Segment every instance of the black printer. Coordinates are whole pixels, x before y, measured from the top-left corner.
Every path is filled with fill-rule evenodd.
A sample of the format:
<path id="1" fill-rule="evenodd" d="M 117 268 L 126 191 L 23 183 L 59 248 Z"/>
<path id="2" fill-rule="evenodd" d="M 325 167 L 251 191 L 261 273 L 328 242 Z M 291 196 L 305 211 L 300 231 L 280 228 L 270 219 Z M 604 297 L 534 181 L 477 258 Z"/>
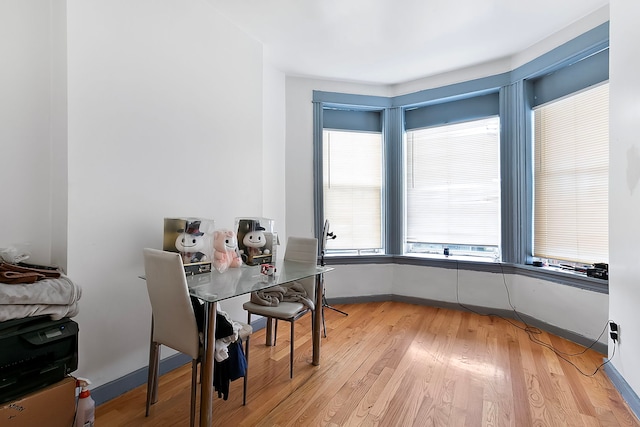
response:
<path id="1" fill-rule="evenodd" d="M 13 400 L 23 395 L 55 383 L 77 369 L 78 357 L 78 324 L 68 318 L 53 320 L 48 316 L 38 316 L 0 322 L 0 404 Z"/>

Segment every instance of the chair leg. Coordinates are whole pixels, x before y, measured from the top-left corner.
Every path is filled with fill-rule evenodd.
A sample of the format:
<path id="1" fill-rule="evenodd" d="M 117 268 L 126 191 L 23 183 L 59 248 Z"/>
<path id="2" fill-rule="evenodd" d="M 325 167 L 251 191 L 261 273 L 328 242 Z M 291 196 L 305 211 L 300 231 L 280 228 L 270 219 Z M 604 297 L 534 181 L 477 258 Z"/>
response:
<path id="1" fill-rule="evenodd" d="M 160 347 L 155 341 L 151 341 L 150 348 L 150 354 L 148 371 L 147 394 L 145 416 L 148 417 L 150 410 L 150 406 L 157 401 L 158 372 L 158 368 Z"/>
<path id="2" fill-rule="evenodd" d="M 274 345 L 273 340 L 274 331 L 273 330 L 274 324 L 274 320 L 270 317 L 266 317 L 266 324 L 265 345 L 268 346 L 272 346 Z"/>
<path id="3" fill-rule="evenodd" d="M 293 378 L 294 360 L 294 325 L 295 323 L 296 322 L 292 321 L 290 322 L 291 326 L 290 349 L 290 376 L 291 380 Z"/>
<path id="4" fill-rule="evenodd" d="M 190 427 L 194 427 L 195 423 L 196 403 L 196 399 L 197 377 L 198 379 L 197 371 L 197 367 L 198 363 L 197 359 L 192 359 L 192 371 L 191 392 L 190 423 Z"/>
<path id="5" fill-rule="evenodd" d="M 315 316 L 314 315 L 314 311 L 311 311 L 311 328 L 312 332 L 314 329 L 314 325 L 315 321 L 314 320 Z"/>
<path id="6" fill-rule="evenodd" d="M 249 359 L 249 348 L 250 336 L 247 336 L 245 344 L 245 354 L 246 366 L 245 373 L 243 381 L 243 406 L 247 405 L 246 404 L 247 387 L 248 383 L 248 379 Z"/>
<path id="7" fill-rule="evenodd" d="M 278 321 L 278 319 L 275 319 L 275 325 L 273 341 L 273 346 L 276 346 L 277 340 Z"/>
<path id="8" fill-rule="evenodd" d="M 324 312 L 324 306 L 320 309 L 322 310 L 321 314 L 323 327 L 324 332 L 324 336 L 326 339 L 327 335 L 326 332 L 326 328 Z"/>

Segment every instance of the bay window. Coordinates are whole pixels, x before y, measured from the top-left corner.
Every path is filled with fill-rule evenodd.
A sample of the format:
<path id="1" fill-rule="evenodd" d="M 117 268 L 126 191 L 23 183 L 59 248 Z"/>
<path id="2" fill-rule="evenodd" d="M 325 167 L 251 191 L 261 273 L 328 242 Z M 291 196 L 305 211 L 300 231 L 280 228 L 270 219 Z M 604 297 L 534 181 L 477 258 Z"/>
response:
<path id="1" fill-rule="evenodd" d="M 607 287 L 606 281 L 526 266 L 537 258 L 575 264 L 608 263 L 608 24 L 604 24 L 509 72 L 391 97 L 313 91 L 314 116 L 314 226 L 318 237 L 327 218 L 338 238 L 327 243 L 328 254 L 341 263 L 391 262 L 452 268 L 450 261 L 481 261 L 464 264 L 466 268 L 504 273 L 504 266 L 533 277 L 552 277 L 558 282 L 601 291 Z"/>

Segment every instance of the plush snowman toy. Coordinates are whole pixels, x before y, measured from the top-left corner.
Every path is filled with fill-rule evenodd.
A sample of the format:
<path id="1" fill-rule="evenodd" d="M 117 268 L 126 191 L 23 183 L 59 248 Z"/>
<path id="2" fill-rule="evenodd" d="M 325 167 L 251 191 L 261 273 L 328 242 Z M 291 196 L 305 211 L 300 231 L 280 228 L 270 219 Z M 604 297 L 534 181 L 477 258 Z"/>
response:
<path id="1" fill-rule="evenodd" d="M 255 256 L 269 253 L 269 249 L 261 250 L 266 244 L 266 239 L 263 227 L 256 227 L 256 229 L 246 233 L 243 239 L 243 243 L 247 250 L 248 255 Z"/>
<path id="2" fill-rule="evenodd" d="M 203 232 L 200 231 L 200 221 L 195 221 L 188 223 L 186 228 L 182 230 L 178 230 L 179 234 L 175 242 L 175 247 L 181 255 L 183 259 L 183 263 L 187 264 L 207 261 L 209 257 L 202 251 L 206 250 L 206 240 Z"/>

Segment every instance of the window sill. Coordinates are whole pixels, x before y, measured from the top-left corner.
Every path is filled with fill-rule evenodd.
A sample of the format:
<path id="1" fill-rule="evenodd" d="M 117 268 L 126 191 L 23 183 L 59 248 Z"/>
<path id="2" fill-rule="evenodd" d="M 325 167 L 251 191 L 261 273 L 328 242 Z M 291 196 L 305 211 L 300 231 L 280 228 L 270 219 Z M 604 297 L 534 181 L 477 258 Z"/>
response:
<path id="1" fill-rule="evenodd" d="M 528 277 L 540 279 L 595 292 L 608 294 L 608 280 L 597 279 L 575 272 L 544 267 L 535 267 L 531 265 L 514 264 L 494 262 L 473 261 L 463 257 L 447 257 L 443 256 L 421 257 L 398 255 L 375 255 L 371 256 L 324 256 L 324 262 L 328 265 L 388 264 L 414 265 L 418 266 L 465 270 L 506 274 L 517 274 Z"/>

